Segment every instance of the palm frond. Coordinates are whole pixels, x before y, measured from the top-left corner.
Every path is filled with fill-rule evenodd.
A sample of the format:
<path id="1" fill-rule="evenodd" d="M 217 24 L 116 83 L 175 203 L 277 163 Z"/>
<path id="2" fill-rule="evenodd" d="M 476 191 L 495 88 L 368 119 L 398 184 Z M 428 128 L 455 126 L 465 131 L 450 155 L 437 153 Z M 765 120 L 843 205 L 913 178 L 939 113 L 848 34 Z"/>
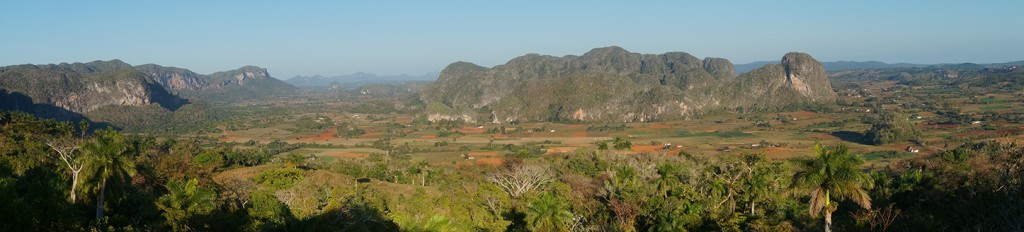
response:
<path id="1" fill-rule="evenodd" d="M 827 196 L 825 190 L 821 188 L 818 188 L 813 191 L 809 204 L 810 204 L 810 215 L 818 215 L 826 206 L 826 200 Z"/>

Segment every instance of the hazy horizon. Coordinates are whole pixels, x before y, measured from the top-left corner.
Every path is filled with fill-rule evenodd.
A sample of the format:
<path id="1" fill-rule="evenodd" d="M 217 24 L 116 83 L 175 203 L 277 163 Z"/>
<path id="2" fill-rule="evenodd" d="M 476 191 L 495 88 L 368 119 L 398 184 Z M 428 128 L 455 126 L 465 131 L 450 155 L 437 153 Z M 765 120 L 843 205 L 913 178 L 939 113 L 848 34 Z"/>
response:
<path id="1" fill-rule="evenodd" d="M 737 64 L 776 60 L 789 51 L 807 52 L 820 61 L 873 61 L 924 64 L 972 62 L 995 63 L 1024 60 L 1024 31 L 1006 26 L 1021 19 L 1016 12 L 1024 3 L 1017 1 L 964 2 L 946 1 L 771 2 L 718 3 L 655 2 L 633 3 L 583 1 L 559 2 L 486 2 L 464 1 L 432 2 L 374 2 L 368 3 L 318 2 L 314 5 L 283 4 L 267 2 L 225 3 L 191 2 L 31 2 L 0 2 L 8 12 L 0 16 L 0 26 L 7 31 L 0 41 L 0 65 L 41 64 L 119 59 L 133 65 L 152 63 L 189 69 L 204 74 L 251 65 L 267 68 L 274 77 L 285 79 L 296 76 L 332 76 L 363 72 L 381 75 L 417 75 L 439 71 L 452 62 L 465 61 L 488 67 L 504 63 L 512 58 L 529 53 L 557 56 L 580 55 L 596 47 L 619 46 L 633 52 L 652 54 L 680 51 L 699 57 L 723 57 Z"/>

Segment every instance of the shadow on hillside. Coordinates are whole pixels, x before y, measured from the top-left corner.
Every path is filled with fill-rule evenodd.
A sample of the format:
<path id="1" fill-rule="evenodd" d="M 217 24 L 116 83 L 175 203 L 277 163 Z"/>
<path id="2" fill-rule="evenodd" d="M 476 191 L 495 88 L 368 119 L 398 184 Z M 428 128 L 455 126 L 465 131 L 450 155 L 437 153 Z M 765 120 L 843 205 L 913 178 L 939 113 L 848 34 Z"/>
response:
<path id="1" fill-rule="evenodd" d="M 868 143 L 863 133 L 859 132 L 849 131 L 837 131 L 830 134 L 846 142 L 850 142 L 855 143 L 866 145 L 873 145 Z"/>
<path id="2" fill-rule="evenodd" d="M 18 111 L 31 114 L 38 118 L 53 119 L 59 121 L 68 121 L 74 123 L 84 120 L 90 123 L 90 128 L 96 129 L 101 128 L 112 127 L 110 124 L 102 122 L 95 122 L 76 112 L 71 111 L 52 105 L 33 103 L 32 98 L 21 93 L 15 92 L 9 92 L 4 89 L 0 89 L 0 111 Z M 122 128 L 113 127 L 119 130 Z"/>
<path id="3" fill-rule="evenodd" d="M 171 111 L 175 111 L 182 107 L 182 106 L 190 103 L 189 99 L 183 98 L 179 96 L 170 93 L 166 90 L 161 87 L 157 86 L 151 86 L 150 92 L 153 94 L 153 98 L 154 102 L 162 107 Z"/>

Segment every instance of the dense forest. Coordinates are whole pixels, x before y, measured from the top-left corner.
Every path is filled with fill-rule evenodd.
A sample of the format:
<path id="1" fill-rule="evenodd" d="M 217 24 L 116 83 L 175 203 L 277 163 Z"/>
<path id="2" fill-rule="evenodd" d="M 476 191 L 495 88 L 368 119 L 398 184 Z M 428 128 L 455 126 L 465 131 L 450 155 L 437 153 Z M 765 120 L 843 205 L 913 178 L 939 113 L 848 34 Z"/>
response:
<path id="1" fill-rule="evenodd" d="M 1 231 L 485 231 L 772 231 L 821 230 L 828 226 L 837 231 L 1021 231 L 1024 227 L 1024 146 L 993 142 L 970 143 L 923 158 L 910 159 L 882 168 L 863 165 L 862 155 L 850 153 L 843 144 L 815 145 L 816 158 L 777 161 L 758 154 L 712 156 L 681 153 L 677 155 L 627 155 L 618 151 L 631 146 L 627 139 L 616 139 L 596 150 L 521 160 L 511 159 L 499 166 L 436 165 L 410 161 L 408 154 L 374 155 L 365 159 L 341 159 L 328 162 L 286 152 L 297 147 L 283 142 L 226 145 L 190 139 L 163 140 L 78 124 L 41 119 L 22 113 L 1 113 L 0 118 L 0 211 Z"/>

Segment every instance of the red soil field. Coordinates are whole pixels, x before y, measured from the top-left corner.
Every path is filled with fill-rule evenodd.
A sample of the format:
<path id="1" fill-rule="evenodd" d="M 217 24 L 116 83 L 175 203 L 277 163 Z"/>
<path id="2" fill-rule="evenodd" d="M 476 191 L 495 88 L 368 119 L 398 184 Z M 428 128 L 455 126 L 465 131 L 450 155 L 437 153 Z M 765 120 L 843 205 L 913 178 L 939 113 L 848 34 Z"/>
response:
<path id="1" fill-rule="evenodd" d="M 336 128 L 329 128 L 327 132 L 316 136 L 307 137 L 299 139 L 300 140 L 306 141 L 321 140 L 328 140 L 334 138 L 334 135 L 336 131 Z"/>
<path id="2" fill-rule="evenodd" d="M 472 157 L 491 157 L 498 156 L 498 153 L 494 152 L 471 152 L 467 154 L 467 156 Z"/>
<path id="3" fill-rule="evenodd" d="M 503 159 L 501 158 L 482 158 L 478 159 L 475 159 L 476 164 L 481 165 L 500 165 L 503 163 Z"/>
<path id="4" fill-rule="evenodd" d="M 422 136 L 419 138 L 426 139 L 433 139 L 438 137 L 435 135 L 424 135 L 426 136 Z"/>

